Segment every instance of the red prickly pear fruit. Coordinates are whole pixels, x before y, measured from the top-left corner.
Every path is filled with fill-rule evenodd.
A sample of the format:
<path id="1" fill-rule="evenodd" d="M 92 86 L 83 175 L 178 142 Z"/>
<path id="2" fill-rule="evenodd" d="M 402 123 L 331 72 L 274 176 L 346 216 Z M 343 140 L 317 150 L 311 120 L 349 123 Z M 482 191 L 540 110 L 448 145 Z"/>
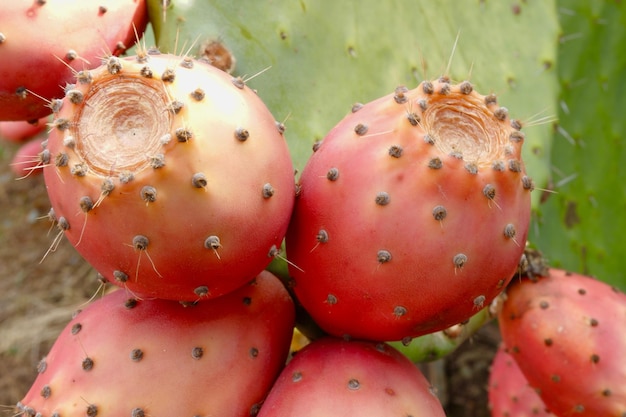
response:
<path id="1" fill-rule="evenodd" d="M 255 92 L 227 74 L 205 63 L 184 57 L 151 53 L 121 59 L 113 57 L 103 66 L 88 72 L 88 79 L 77 83 L 65 96 L 62 107 L 53 121 L 47 147 L 52 162 L 43 169 L 47 188 L 57 219 L 64 217 L 65 235 L 83 256 L 110 281 L 143 296 L 189 301 L 219 296 L 240 287 L 266 267 L 277 253 L 286 232 L 295 197 L 294 173 L 287 143 L 270 112 Z"/>
<path id="2" fill-rule="evenodd" d="M 547 407 L 558 416 L 583 416 L 626 417 L 626 301 L 626 295 L 605 283 L 587 276 L 552 268 L 547 276 L 539 277 L 534 281 L 526 279 L 514 282 L 507 288 L 506 298 L 498 315 L 499 325 L 504 343 L 531 386 L 537 390 Z"/>
<path id="3" fill-rule="evenodd" d="M 34 120 L 50 114 L 54 109 L 54 99 L 63 96 L 63 85 L 73 82 L 75 72 L 98 66 L 103 53 L 118 55 L 134 44 L 137 34 L 142 35 L 148 22 L 146 0 L 109 0 L 105 2 L 96 2 L 80 0 L 12 0 L 3 2 L 0 6 L 0 61 L 2 65 L 0 72 L 0 120 Z"/>
<path id="4" fill-rule="evenodd" d="M 506 350 L 505 345 L 501 345 L 495 355 L 492 362 L 489 378 L 488 390 L 489 406 L 492 417 L 556 417 L 552 413 L 547 410 L 545 405 L 536 391 L 531 387 L 515 361 Z"/>
<path id="5" fill-rule="evenodd" d="M 40 175 L 45 164 L 50 162 L 48 153 L 42 146 L 44 141 L 43 137 L 29 141 L 20 147 L 13 157 L 10 165 L 13 172 L 16 177 L 21 178 L 33 175 Z"/>
<path id="6" fill-rule="evenodd" d="M 78 313 L 62 332 L 47 355 L 38 366 L 39 374 L 27 394 L 17 405 L 19 415 L 63 416 L 201 416 L 247 416 L 257 409 L 282 369 L 288 354 L 295 315 L 293 302 L 280 281 L 265 270 L 253 282 L 223 297 L 190 305 L 168 300 L 147 300 L 129 299 L 127 291 L 117 290 L 94 302 Z"/>
<path id="7" fill-rule="evenodd" d="M 33 122 L 22 121 L 24 120 L 16 121 L 4 121 L 0 122 L 0 140 L 17 143 L 21 143 L 34 137 L 40 133 L 44 132 L 47 126 L 48 117 L 44 117 Z"/>
<path id="8" fill-rule="evenodd" d="M 257 417 L 290 416 L 306 417 L 311 416 L 360 416 L 379 417 L 396 416 L 426 416 L 430 417 L 445 416 L 442 406 L 430 384 L 416 366 L 403 355 L 388 344 L 363 341 L 350 341 L 329 337 L 325 337 L 314 341 L 298 352 L 281 373 L 262 406 Z"/>
<path id="9" fill-rule="evenodd" d="M 451 84 L 445 77 L 435 81 L 425 81 L 413 90 L 399 87 L 396 92 L 364 105 L 359 105 L 332 129 L 318 146 L 302 172 L 299 195 L 286 241 L 288 258 L 297 267 L 291 270 L 298 299 L 320 326 L 332 335 L 377 340 L 399 340 L 438 331 L 462 322 L 490 303 L 514 275 L 523 252 L 530 216 L 530 192 L 533 187 L 521 159 L 521 148 L 524 137 L 519 123 L 510 120 L 506 108 L 498 106 L 493 95 L 483 96 L 474 91 L 470 83 Z"/>

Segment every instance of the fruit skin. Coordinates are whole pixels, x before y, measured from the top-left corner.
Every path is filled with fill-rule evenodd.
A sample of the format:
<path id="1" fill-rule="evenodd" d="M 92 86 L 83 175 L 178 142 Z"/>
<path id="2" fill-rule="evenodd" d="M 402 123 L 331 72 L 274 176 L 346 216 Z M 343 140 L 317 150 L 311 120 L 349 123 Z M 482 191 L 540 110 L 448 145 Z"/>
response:
<path id="1" fill-rule="evenodd" d="M 498 316 L 502 339 L 532 387 L 538 390 L 546 406 L 557 415 L 623 417 L 626 413 L 626 337 L 624 331 L 626 327 L 626 295 L 605 283 L 590 277 L 558 269 L 550 268 L 548 276 L 538 278 L 535 282 L 525 279 L 513 282 L 507 290 L 507 298 Z"/>
<path id="2" fill-rule="evenodd" d="M 286 241 L 287 257 L 298 268 L 291 268 L 295 293 L 302 304 L 324 330 L 333 335 L 376 340 L 399 340 L 441 330 L 464 321 L 488 304 L 500 292 L 513 276 L 523 251 L 530 217 L 530 192 L 533 186 L 521 160 L 521 147 L 524 137 L 517 122 L 511 121 L 505 108 L 498 105 L 494 95 L 484 96 L 474 92 L 470 83 L 452 84 L 444 77 L 433 82 L 424 82 L 412 90 L 400 87 L 393 93 L 355 109 L 330 131 L 309 160 L 300 178 L 301 193 L 297 199 Z M 465 124 L 467 134 L 456 128 Z"/>
<path id="3" fill-rule="evenodd" d="M 0 122 L 0 141 L 4 141 L 18 143 L 24 142 L 45 131 L 47 126 L 48 117 L 44 117 L 32 123 L 25 121 L 4 121 Z"/>
<path id="4" fill-rule="evenodd" d="M 64 417 L 92 415 L 88 410 L 97 410 L 98 416 L 154 416 L 195 415 L 248 416 L 264 398 L 284 365 L 290 345 L 294 316 L 292 300 L 278 279 L 265 270 L 250 284 L 224 297 L 188 305 L 166 300 L 141 300 L 130 298 L 127 291 L 117 290 L 97 300 L 78 313 L 62 332 L 46 357 L 39 363 L 39 375 L 25 397 L 18 403 L 17 410 L 25 415 L 59 415 Z"/>
<path id="5" fill-rule="evenodd" d="M 136 34 L 143 34 L 148 21 L 146 0 L 109 0 L 102 3 L 78 0 L 48 0 L 44 2 L 29 0 L 3 1 L 0 10 L 0 20 L 2 24 L 0 31 L 0 60 L 2 64 L 0 71 L 0 120 L 34 120 L 52 113 L 45 100 L 63 97 L 63 86 L 74 81 L 73 72 L 97 66 L 104 54 L 119 55 L 136 42 Z M 34 95 L 23 91 L 24 87 Z"/>
<path id="6" fill-rule="evenodd" d="M 47 153 L 42 148 L 42 143 L 44 142 L 44 138 L 36 138 L 26 143 L 19 148 L 11 160 L 11 169 L 14 175 L 18 178 L 34 175 L 42 175 L 42 167 L 47 161 Z"/>
<path id="7" fill-rule="evenodd" d="M 110 281 L 142 296 L 188 301 L 216 297 L 240 287 L 270 263 L 284 238 L 294 202 L 295 188 L 293 169 L 286 142 L 273 117 L 256 93 L 227 74 L 201 62 L 185 57 L 141 51 L 139 55 L 123 59 L 111 58 L 106 65 L 90 71 L 88 81 L 79 81 L 65 98 L 61 109 L 55 116 L 47 147 L 52 163 L 44 169 L 47 190 L 58 221 L 62 216 L 69 226 L 64 228 L 67 237 L 88 262 Z"/>
<path id="8" fill-rule="evenodd" d="M 362 341 L 348 341 L 330 337 L 326 337 L 312 342 L 297 353 L 281 373 L 262 406 L 257 417 L 282 416 L 347 416 L 364 415 L 373 417 L 380 416 L 426 416 L 430 417 L 445 416 L 442 406 L 429 383 L 416 366 L 400 353 L 387 344 Z"/>
<path id="9" fill-rule="evenodd" d="M 547 410 L 545 405 L 535 390 L 531 387 L 515 361 L 506 350 L 503 344 L 501 344 L 495 355 L 491 365 L 488 388 L 489 407 L 491 412 L 491 417 L 556 417 Z"/>

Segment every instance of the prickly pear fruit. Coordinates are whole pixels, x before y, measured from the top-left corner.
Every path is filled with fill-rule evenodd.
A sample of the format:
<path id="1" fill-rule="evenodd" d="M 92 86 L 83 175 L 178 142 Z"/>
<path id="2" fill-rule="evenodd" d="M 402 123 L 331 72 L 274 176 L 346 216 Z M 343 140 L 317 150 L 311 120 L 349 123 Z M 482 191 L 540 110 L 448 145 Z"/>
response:
<path id="1" fill-rule="evenodd" d="M 187 305 L 167 300 L 142 300 L 131 298 L 126 290 L 117 290 L 94 302 L 76 315 L 59 336 L 49 353 L 38 365 L 39 375 L 26 395 L 17 405 L 19 415 L 64 416 L 166 416 L 183 415 L 248 416 L 265 397 L 283 366 L 288 353 L 293 326 L 294 308 L 291 299 L 279 280 L 265 270 L 253 282 L 221 298 Z"/>
<path id="2" fill-rule="evenodd" d="M 32 175 L 41 175 L 42 171 L 41 169 L 43 165 L 49 162 L 46 158 L 48 154 L 44 151 L 42 151 L 42 143 L 44 142 L 44 138 L 36 138 L 26 143 L 19 148 L 11 160 L 11 170 L 18 179 Z"/>
<path id="3" fill-rule="evenodd" d="M 489 406 L 492 417 L 555 417 L 546 407 L 536 391 L 531 387 L 515 361 L 506 350 L 505 345 L 501 345 L 495 355 L 492 362 L 490 371 L 488 389 Z"/>
<path id="4" fill-rule="evenodd" d="M 530 216 L 530 192 L 534 186 L 521 161 L 521 148 L 524 137 L 519 121 L 510 119 L 506 108 L 498 105 L 494 95 L 483 96 L 477 93 L 469 82 L 453 84 L 443 77 L 438 80 L 423 82 L 413 91 L 401 86 L 393 93 L 364 105 L 355 105 L 352 112 L 336 125 L 318 146 L 305 167 L 300 179 L 301 194 L 297 200 L 286 242 L 288 258 L 298 268 L 291 268 L 297 297 L 321 327 L 332 335 L 379 340 L 398 340 L 433 332 L 464 321 L 490 302 L 511 279 L 522 255 Z"/>
<path id="5" fill-rule="evenodd" d="M 80 74 L 75 85 L 67 90 L 62 107 L 53 120 L 47 147 L 51 162 L 44 170 L 47 188 L 57 220 L 68 239 L 89 262 L 110 281 L 143 296 L 190 301 L 218 296 L 237 288 L 251 279 L 273 259 L 281 245 L 293 207 L 295 188 L 291 159 L 281 129 L 256 93 L 237 79 L 205 63 L 188 58 L 155 53 L 120 59 L 112 56 L 102 67 Z"/>
<path id="6" fill-rule="evenodd" d="M 499 325 L 505 345 L 532 387 L 538 391 L 547 407 L 557 416 L 585 416 L 624 417 L 626 413 L 626 325 L 626 295 L 607 284 L 593 278 L 552 268 L 547 276 L 537 278 L 536 282 L 526 279 L 511 284 L 507 291 L 507 297 L 499 314 Z"/>
<path id="7" fill-rule="evenodd" d="M 74 79 L 73 72 L 97 66 L 103 54 L 119 55 L 134 44 L 136 37 L 144 32 L 148 19 L 145 0 L 109 0 L 105 2 L 95 2 L 79 0 L 12 0 L 2 2 L 0 9 L 0 61 L 2 65 L 0 72 L 0 120 L 33 120 L 51 114 L 52 100 L 63 96 L 63 86 Z"/>
<path id="8" fill-rule="evenodd" d="M 46 130 L 48 118 L 44 117 L 31 122 L 21 120 L 19 121 L 0 121 L 0 141 L 4 141 L 17 143 L 21 143 L 32 138 L 40 133 L 42 133 Z"/>
<path id="9" fill-rule="evenodd" d="M 429 383 L 416 366 L 400 353 L 387 344 L 362 341 L 349 341 L 329 337 L 313 341 L 298 352 L 281 373 L 261 408 L 258 417 L 321 416 L 425 416 L 431 417 L 445 416 L 442 406 Z"/>

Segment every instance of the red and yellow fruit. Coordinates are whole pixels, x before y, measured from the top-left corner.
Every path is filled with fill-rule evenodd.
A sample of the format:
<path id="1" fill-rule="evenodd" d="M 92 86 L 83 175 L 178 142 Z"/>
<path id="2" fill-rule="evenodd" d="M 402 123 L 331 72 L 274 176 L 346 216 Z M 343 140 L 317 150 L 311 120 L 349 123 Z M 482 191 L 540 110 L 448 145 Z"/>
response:
<path id="1" fill-rule="evenodd" d="M 484 96 L 474 91 L 470 83 L 451 84 L 446 77 L 435 81 L 425 81 L 412 91 L 399 86 L 396 92 L 364 105 L 359 105 L 328 133 L 309 160 L 300 179 L 301 190 L 287 237 L 287 254 L 293 264 L 294 290 L 299 300 L 323 329 L 333 335 L 378 340 L 398 340 L 437 331 L 462 322 L 486 305 L 503 289 L 515 272 L 524 248 L 530 216 L 530 192 L 533 186 L 521 159 L 521 149 L 524 137 L 519 122 L 510 119 L 507 109 L 498 105 L 494 95 Z"/>
<path id="2" fill-rule="evenodd" d="M 110 281 L 142 296 L 189 301 L 219 296 L 240 287 L 261 271 L 279 251 L 292 210 L 295 190 L 292 165 L 286 142 L 272 115 L 255 92 L 227 74 L 203 62 L 153 51 L 124 59 L 110 56 L 105 65 L 82 74 L 67 91 L 61 108 L 54 118 L 47 146 L 51 162 L 44 170 L 46 184 L 56 218 L 70 241 L 87 260 Z"/>
<path id="3" fill-rule="evenodd" d="M 282 372 L 262 406 L 257 417 L 357 416 L 385 417 L 390 416 L 415 416 L 444 417 L 445 413 L 430 384 L 415 365 L 399 352 L 387 344 L 361 341 L 347 341 L 330 337 L 314 341 L 299 351 Z"/>
<path id="4" fill-rule="evenodd" d="M 263 400 L 284 365 L 289 350 L 294 318 L 293 302 L 279 280 L 268 272 L 263 272 L 253 282 L 226 296 L 189 305 L 167 300 L 137 300 L 124 290 L 118 290 L 94 302 L 77 314 L 61 333 L 49 353 L 39 364 L 37 379 L 17 407 L 17 415 L 64 416 L 190 416 L 209 415 L 238 417 L 251 414 Z"/>
<path id="5" fill-rule="evenodd" d="M 531 387 L 515 361 L 506 350 L 503 344 L 498 349 L 491 365 L 489 378 L 488 391 L 489 406 L 492 417 L 556 417 L 547 408 L 536 391 Z"/>
<path id="6" fill-rule="evenodd" d="M 143 34 L 148 21 L 146 0 L 108 0 L 104 2 L 97 2 L 78 0 L 11 0 L 2 2 L 0 9 L 0 63 L 0 120 L 35 120 L 50 114 L 53 100 L 63 96 L 63 85 L 74 82 L 74 73 L 99 66 L 102 57 L 107 54 L 118 55 L 135 44 L 138 34 Z"/>
<path id="7" fill-rule="evenodd" d="M 625 294 L 601 281 L 586 276 L 552 268 L 547 276 L 538 277 L 536 281 L 524 280 L 513 283 L 507 290 L 507 298 L 498 317 L 503 340 L 509 352 L 519 366 L 531 386 L 537 390 L 547 407 L 558 416 L 584 416 L 623 417 L 626 413 L 626 302 Z"/>

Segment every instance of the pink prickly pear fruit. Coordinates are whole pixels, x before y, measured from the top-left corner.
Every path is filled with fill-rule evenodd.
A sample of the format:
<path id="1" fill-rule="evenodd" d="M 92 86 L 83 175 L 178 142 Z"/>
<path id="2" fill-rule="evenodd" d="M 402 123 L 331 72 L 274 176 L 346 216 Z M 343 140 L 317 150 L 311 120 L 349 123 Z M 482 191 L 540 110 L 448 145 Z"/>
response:
<path id="1" fill-rule="evenodd" d="M 524 248 L 530 216 L 530 192 L 534 185 L 526 173 L 521 157 L 522 135 L 520 122 L 510 119 L 506 108 L 498 105 L 494 95 L 479 95 L 468 81 L 452 85 L 446 77 L 435 81 L 425 81 L 412 91 L 399 86 L 394 93 L 364 105 L 355 105 L 353 112 L 340 121 L 316 147 L 300 178 L 301 193 L 297 199 L 286 242 L 288 258 L 297 268 L 292 268 L 295 294 L 319 325 L 331 335 L 378 340 L 400 340 L 444 329 L 468 319 L 500 293 L 515 272 Z"/>
<path id="2" fill-rule="evenodd" d="M 583 416 L 626 417 L 626 301 L 626 295 L 605 283 L 587 276 L 552 268 L 547 276 L 538 278 L 536 282 L 526 279 L 511 284 L 507 290 L 507 297 L 498 316 L 503 341 L 531 386 L 537 390 L 547 407 L 558 416 Z"/>
<path id="3" fill-rule="evenodd" d="M 393 416 L 426 416 L 430 417 L 445 416 L 442 406 L 435 394 L 433 388 L 416 366 L 403 355 L 387 344 L 364 341 L 348 341 L 328 336 L 314 341 L 298 352 L 281 373 L 262 406 L 257 417 L 356 416 L 382 417 Z"/>
<path id="4" fill-rule="evenodd" d="M 492 362 L 490 371 L 488 389 L 489 406 L 492 417 L 556 417 L 546 407 L 538 394 L 528 383 L 526 378 L 519 368 L 517 364 L 507 351 L 503 344 L 501 345 L 495 355 Z"/>
<path id="5" fill-rule="evenodd" d="M 243 285 L 266 267 L 277 254 L 286 231 L 294 202 L 295 184 L 291 159 L 282 130 L 257 94 L 240 81 L 205 63 L 184 57 L 153 53 L 120 59 L 112 56 L 105 65 L 85 73 L 66 94 L 62 107 L 53 120 L 47 146 L 51 162 L 43 169 L 47 188 L 58 223 L 69 240 L 86 259 L 110 281 L 142 296 L 188 301 L 219 296 Z"/>
<path id="6" fill-rule="evenodd" d="M 19 121 L 0 121 L 0 140 L 8 142 L 21 143 L 30 139 L 46 130 L 48 119 L 48 117 L 44 117 L 31 122 L 21 120 Z"/>
<path id="7" fill-rule="evenodd" d="M 118 55 L 134 44 L 137 34 L 142 35 L 148 22 L 146 0 L 109 0 L 105 2 L 96 2 L 80 0 L 12 0 L 3 2 L 0 6 L 0 61 L 2 65 L 0 72 L 0 120 L 34 120 L 51 114 L 55 98 L 62 97 L 64 84 L 73 82 L 75 72 L 98 66 L 103 54 Z"/>
<path id="8" fill-rule="evenodd" d="M 36 138 L 22 145 L 17 151 L 13 157 L 10 164 L 12 171 L 17 178 L 22 178 L 34 175 L 41 175 L 43 165 L 49 163 L 48 154 L 42 147 L 45 138 Z"/>
<path id="9" fill-rule="evenodd" d="M 253 282 L 223 297 L 190 305 L 168 300 L 141 300 L 130 297 L 127 291 L 117 290 L 94 302 L 78 313 L 62 332 L 47 355 L 38 366 L 39 373 L 31 388 L 17 406 L 17 415 L 77 417 L 90 416 L 247 416 L 257 409 L 283 367 L 289 350 L 294 318 L 294 308 L 290 297 L 278 279 L 265 270 Z"/>

